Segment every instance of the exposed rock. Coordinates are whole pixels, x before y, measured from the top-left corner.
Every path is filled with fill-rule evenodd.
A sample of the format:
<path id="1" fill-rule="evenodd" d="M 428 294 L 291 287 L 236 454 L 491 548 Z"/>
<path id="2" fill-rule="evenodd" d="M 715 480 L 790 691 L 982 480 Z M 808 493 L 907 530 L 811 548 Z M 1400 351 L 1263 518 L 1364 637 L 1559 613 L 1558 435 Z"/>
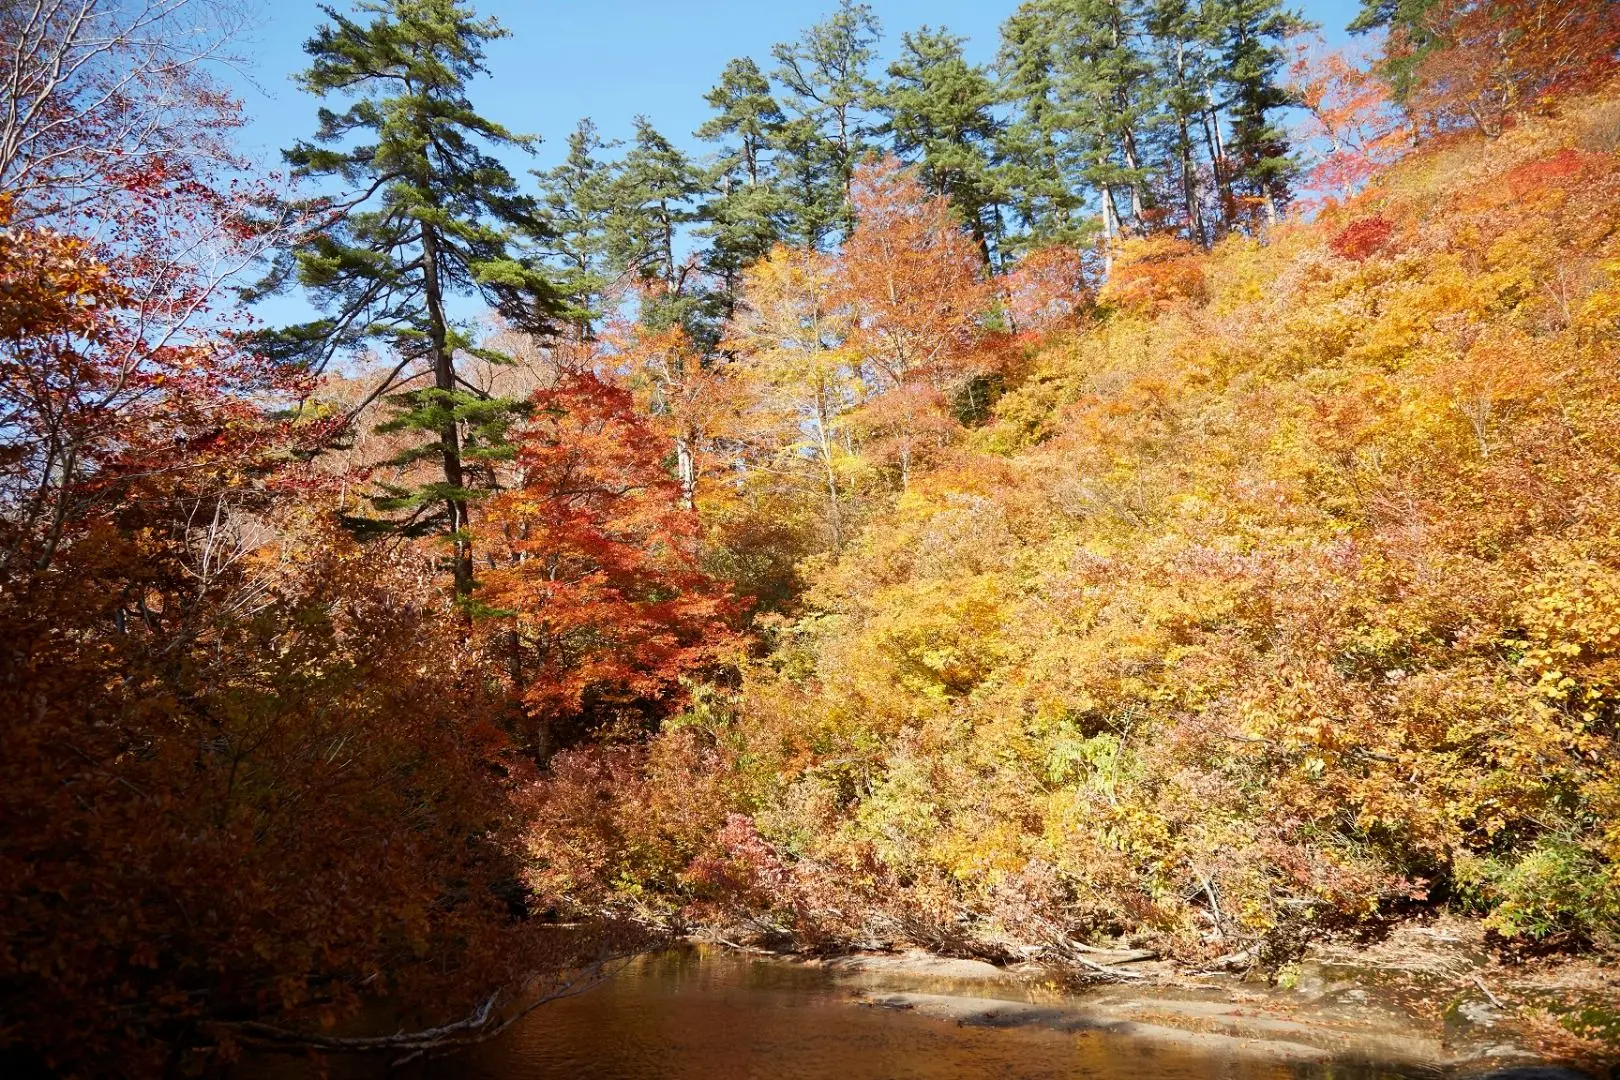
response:
<path id="1" fill-rule="evenodd" d="M 1112 1035 L 1151 1040 L 1196 1051 L 1222 1055 L 1245 1054 L 1292 1062 L 1322 1062 L 1334 1059 L 1334 1052 L 1289 1039 L 1205 1031 L 1136 1021 L 1095 1009 L 1000 1000 L 913 993 L 891 993 L 864 997 L 864 1003 L 875 1007 L 907 1010 L 969 1026 L 986 1027 L 1040 1027 L 1071 1032 L 1100 1032 Z"/>
<path id="2" fill-rule="evenodd" d="M 1542 1066 L 1521 1066 L 1495 1070 L 1478 1076 L 1475 1080 L 1593 1080 L 1592 1074 L 1565 1068 Z"/>
<path id="3" fill-rule="evenodd" d="M 945 979 L 972 982 L 1018 983 L 1020 978 L 1008 970 L 980 960 L 944 957 L 916 950 L 893 954 L 857 954 L 818 961 L 809 961 L 835 973 L 908 976 L 929 979 Z"/>
<path id="4" fill-rule="evenodd" d="M 1400 927 L 1377 944 L 1318 944 L 1271 987 L 1208 968 L 1192 973 L 1141 949 L 1083 946 L 1087 970 L 1130 972 L 1133 977 L 1070 994 L 1057 990 L 1056 969 L 1027 961 L 1012 968 L 918 952 L 856 955 L 814 962 L 834 975 L 867 1005 L 906 1009 L 974 1026 L 1036 1026 L 1068 1031 L 1100 1031 L 1279 1059 L 1375 1063 L 1480 1077 L 1493 1068 L 1534 1064 L 1537 1056 L 1526 1048 L 1514 1014 L 1491 987 L 1504 988 L 1504 970 L 1493 968 L 1476 928 L 1461 924 Z M 1537 1074 L 1502 1074 L 1530 1080 Z"/>
<path id="5" fill-rule="evenodd" d="M 1379 941 L 1317 943 L 1297 962 L 1270 973 L 1235 955 L 1192 969 L 1123 941 L 1106 945 L 1067 942 L 1064 949 L 1008 944 L 1003 954 L 1029 958 L 1006 968 L 978 960 L 943 957 L 920 951 L 863 953 L 799 962 L 824 970 L 866 1005 L 911 1009 L 960 1023 L 982 1026 L 1035 1026 L 1074 1031 L 1097 1030 L 1179 1042 L 1212 1040 L 1226 1052 L 1391 1065 L 1424 1073 L 1521 1080 L 1582 1077 L 1569 1071 L 1489 1073 L 1512 1066 L 1544 1067 L 1532 1047 L 1553 1046 L 1560 1055 L 1585 1053 L 1558 1035 L 1547 1043 L 1545 1022 L 1572 1014 L 1589 1021 L 1620 986 L 1620 973 L 1598 961 L 1504 967 L 1494 960 L 1478 922 L 1444 918 L 1431 923 L 1400 925 Z M 1529 1023 L 1526 1002 L 1542 1011 Z M 1077 975 L 1088 988 L 1073 994 Z"/>

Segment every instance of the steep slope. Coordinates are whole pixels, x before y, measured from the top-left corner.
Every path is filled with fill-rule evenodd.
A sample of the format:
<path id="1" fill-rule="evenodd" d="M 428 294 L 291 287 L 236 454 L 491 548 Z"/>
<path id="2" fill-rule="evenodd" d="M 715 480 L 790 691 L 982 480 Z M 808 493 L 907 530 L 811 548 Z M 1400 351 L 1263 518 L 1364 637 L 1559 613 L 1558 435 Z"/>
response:
<path id="1" fill-rule="evenodd" d="M 812 565 L 806 613 L 771 629 L 772 649 L 735 694 L 715 692 L 646 747 L 577 751 L 561 756 L 539 798 L 535 884 L 561 902 L 626 904 L 790 932 L 809 942 L 896 939 L 989 954 L 1122 933 L 1180 956 L 1282 960 L 1309 936 L 1440 906 L 1483 916 L 1503 940 L 1571 947 L 1611 944 L 1620 933 L 1620 743 L 1620 384 L 1620 102 L 1609 94 L 1500 135 L 1431 145 L 1380 177 L 1352 202 L 1203 255 L 1162 239 L 1137 240 L 1121 257 L 1089 326 L 1033 347 L 972 445 L 922 477 L 837 560 Z"/>

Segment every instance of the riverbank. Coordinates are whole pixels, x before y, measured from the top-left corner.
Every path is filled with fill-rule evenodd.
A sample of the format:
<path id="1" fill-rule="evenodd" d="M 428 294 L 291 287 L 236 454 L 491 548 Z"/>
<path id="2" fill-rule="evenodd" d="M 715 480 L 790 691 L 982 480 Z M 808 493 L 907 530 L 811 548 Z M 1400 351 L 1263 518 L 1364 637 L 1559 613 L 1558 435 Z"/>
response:
<path id="1" fill-rule="evenodd" d="M 1270 982 L 1250 974 L 1196 972 L 1147 958 L 1123 960 L 1131 951 L 1097 952 L 1099 966 L 1120 968 L 1115 979 L 1078 987 L 1061 973 L 1035 963 L 1003 965 L 906 949 L 813 956 L 763 950 L 732 938 L 732 948 L 699 944 L 651 950 L 612 966 L 588 992 L 554 1000 L 494 1040 L 412 1067 L 414 1080 L 544 1080 L 587 1075 L 600 1080 L 711 1080 L 715 1077 L 792 1077 L 798 1080 L 955 1080 L 970 1075 L 1014 1080 L 1353 1080 L 1598 1080 L 1614 1076 L 1602 1054 L 1550 1046 L 1530 1016 L 1511 1004 L 1519 995 L 1548 994 L 1560 979 L 1562 1000 L 1613 994 L 1607 971 L 1565 961 L 1544 971 L 1483 966 L 1451 926 L 1401 929 L 1373 947 L 1323 949 Z M 309 1075 L 306 1063 L 279 1057 L 252 1061 L 243 1080 L 292 1080 Z M 331 1076 L 356 1080 L 382 1075 L 378 1060 L 334 1060 Z"/>
<path id="2" fill-rule="evenodd" d="M 998 965 L 981 960 L 940 956 L 919 950 L 865 951 L 830 957 L 804 957 L 745 946 L 762 959 L 819 969 L 831 975 L 857 1006 L 910 1012 L 968 1027 L 1041 1029 L 1145 1041 L 1197 1053 L 1239 1054 L 1291 1064 L 1326 1063 L 1390 1066 L 1417 1075 L 1473 1077 L 1532 1067 L 1579 1070 L 1561 1075 L 1606 1077 L 1620 1060 L 1620 970 L 1591 958 L 1540 958 L 1508 963 L 1490 949 L 1477 922 L 1445 919 L 1397 927 L 1379 942 L 1318 943 L 1295 962 L 1269 973 L 1228 960 L 1220 969 L 1188 967 L 1125 944 L 1081 953 L 1083 965 L 1030 961 Z M 737 947 L 735 937 L 700 935 Z"/>

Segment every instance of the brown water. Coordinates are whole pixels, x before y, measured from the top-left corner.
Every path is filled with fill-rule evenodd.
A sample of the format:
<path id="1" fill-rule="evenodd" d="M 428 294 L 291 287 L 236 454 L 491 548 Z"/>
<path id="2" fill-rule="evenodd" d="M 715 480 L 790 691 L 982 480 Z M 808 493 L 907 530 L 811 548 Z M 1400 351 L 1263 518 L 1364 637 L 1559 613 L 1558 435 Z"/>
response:
<path id="1" fill-rule="evenodd" d="M 683 950 L 637 959 L 604 984 L 579 997 L 548 1004 L 495 1041 L 466 1054 L 428 1065 L 421 1075 L 436 1080 L 898 1080 L 1086 1078 L 1090 1080 L 1368 1080 L 1412 1074 L 1360 1066 L 1286 1065 L 1239 1056 L 1197 1055 L 1115 1035 L 971 1027 L 858 1004 L 848 983 L 819 969 L 722 952 Z M 931 990 L 913 980 L 913 990 Z"/>

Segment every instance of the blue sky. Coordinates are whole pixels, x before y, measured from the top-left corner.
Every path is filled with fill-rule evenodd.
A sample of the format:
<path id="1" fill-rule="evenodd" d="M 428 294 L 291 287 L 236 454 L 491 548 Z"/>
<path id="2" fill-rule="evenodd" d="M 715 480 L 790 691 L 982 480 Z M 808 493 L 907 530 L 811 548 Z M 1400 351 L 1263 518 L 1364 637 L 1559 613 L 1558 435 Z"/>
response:
<path id="1" fill-rule="evenodd" d="M 566 153 L 566 137 L 581 117 L 591 116 L 607 139 L 629 138 L 635 115 L 646 114 L 660 131 L 698 157 L 714 149 L 690 136 L 710 115 L 703 97 L 731 58 L 751 55 L 769 72 L 771 45 L 789 40 L 836 8 L 837 0 L 713 0 L 683 4 L 650 0 L 473 0 L 480 15 L 495 15 L 512 36 L 490 44 L 487 60 L 491 75 L 472 88 L 472 102 L 486 115 L 517 132 L 543 137 L 535 155 L 502 154 L 522 184 L 533 183 L 525 170 L 551 167 Z M 290 78 L 308 63 L 301 45 L 324 18 L 316 0 L 260 0 L 257 23 L 240 44 L 250 66 L 233 80 L 249 122 L 240 136 L 241 148 L 264 167 L 280 168 L 279 150 L 314 132 L 317 102 L 294 87 Z M 902 32 L 925 25 L 946 27 L 967 39 L 970 59 L 989 64 L 996 52 L 999 26 L 1020 0 L 870 0 L 885 32 L 874 73 L 880 76 Z M 1340 42 L 1359 0 L 1296 0 L 1296 8 L 1321 26 L 1329 41 Z M 273 325 L 301 321 L 313 314 L 297 291 L 259 302 L 255 313 Z M 472 301 L 457 300 L 452 308 L 468 317 L 478 310 Z M 342 11 L 352 0 L 329 0 Z"/>
<path id="2" fill-rule="evenodd" d="M 475 4 L 481 14 L 495 15 L 513 35 L 489 48 L 490 78 L 474 88 L 473 101 L 484 113 L 520 132 L 538 134 L 545 140 L 530 167 L 550 165 L 561 156 L 566 136 L 579 118 L 590 115 L 609 138 L 628 136 L 633 116 L 645 113 L 668 137 L 699 152 L 705 148 L 689 135 L 708 115 L 703 97 L 729 59 L 750 54 L 768 69 L 771 44 L 792 39 L 835 7 L 836 0 L 724 0 L 682 4 L 655 0 L 609 0 L 550 2 L 488 0 Z M 266 0 L 257 26 L 242 45 L 252 59 L 251 79 L 236 80 L 250 123 L 243 135 L 244 148 L 266 163 L 279 161 L 278 150 L 313 131 L 315 104 L 291 85 L 290 76 L 305 65 L 301 45 L 322 18 L 315 0 Z M 1015 0 L 872 0 L 884 30 L 885 57 L 903 32 L 925 24 L 944 27 L 969 38 L 970 55 L 982 63 L 993 59 L 999 25 L 1018 4 Z M 1306 0 L 1297 7 L 1337 40 L 1356 9 L 1355 0 Z M 333 0 L 341 11 L 348 0 Z"/>

